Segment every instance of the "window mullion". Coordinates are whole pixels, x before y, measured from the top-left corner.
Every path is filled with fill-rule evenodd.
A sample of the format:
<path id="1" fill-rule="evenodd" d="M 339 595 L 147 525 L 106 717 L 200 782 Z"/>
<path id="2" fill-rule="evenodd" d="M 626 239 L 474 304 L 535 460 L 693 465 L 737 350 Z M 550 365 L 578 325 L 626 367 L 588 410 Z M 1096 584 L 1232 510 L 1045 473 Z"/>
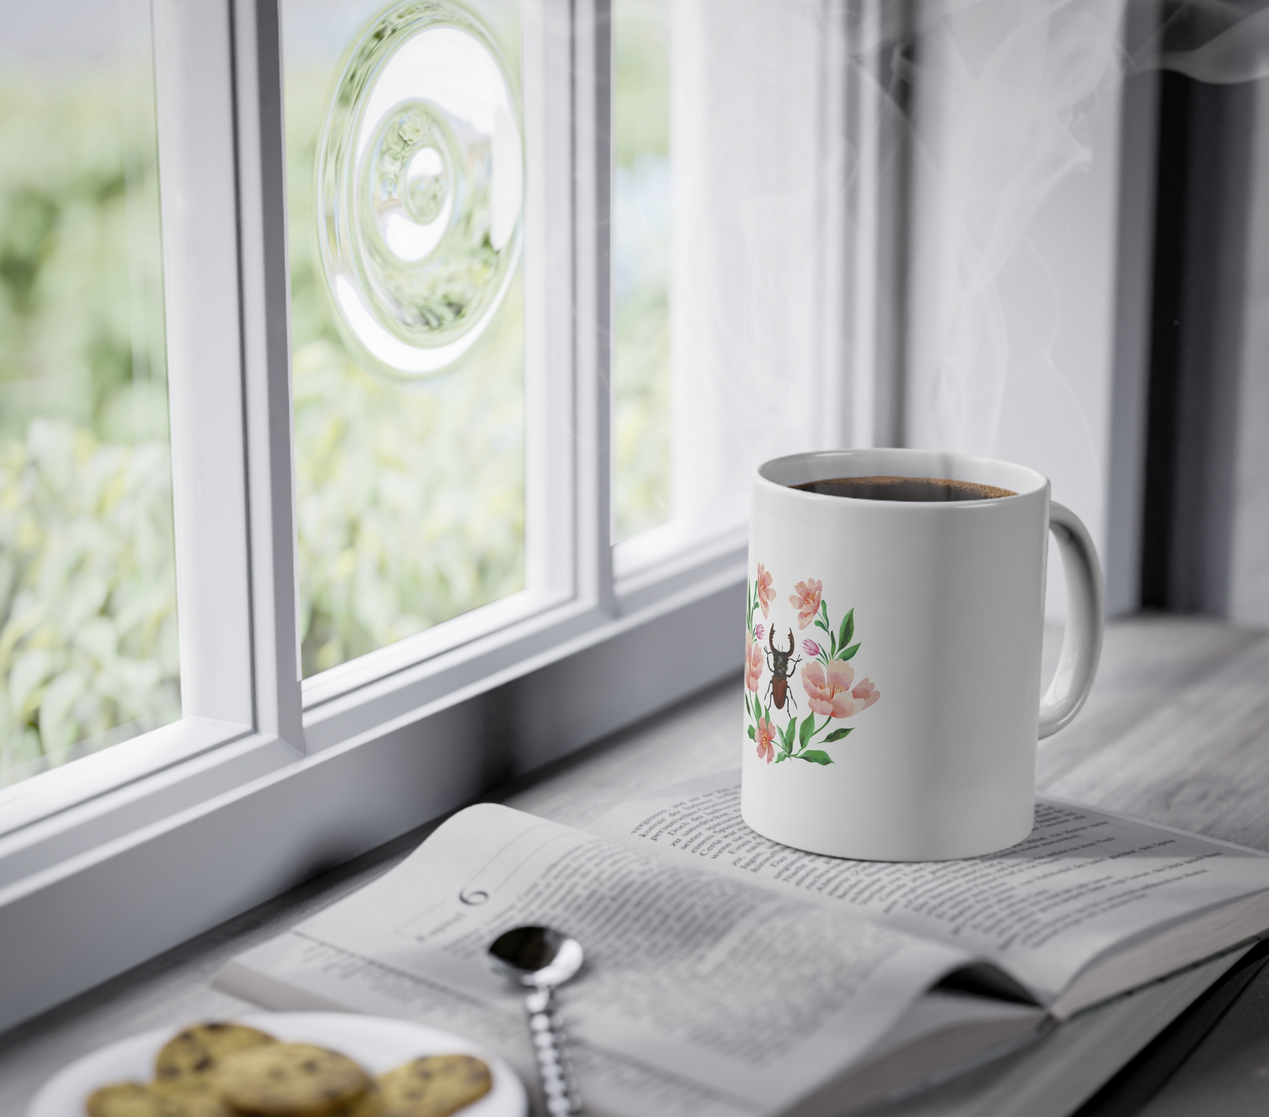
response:
<path id="1" fill-rule="evenodd" d="M 157 112 L 169 381 L 182 704 L 183 714 L 255 725 L 252 676 L 250 589 L 241 359 L 232 71 L 229 8 L 218 4 L 189 5 L 178 0 L 153 0 Z"/>
<path id="2" fill-rule="evenodd" d="M 183 713 L 245 725 L 302 747 L 296 625 L 285 222 L 278 12 L 274 0 L 228 0 L 223 4 L 188 5 L 172 0 L 153 0 L 172 429 Z"/>
<path id="3" fill-rule="evenodd" d="M 611 423 L 611 199 L 612 165 L 611 92 L 612 86 L 611 13 L 609 0 L 578 0 L 573 7 L 573 119 L 575 276 L 574 303 L 577 409 L 576 467 L 578 491 L 577 536 L 580 594 L 609 616 L 617 614 L 612 572 L 610 431 Z"/>
<path id="4" fill-rule="evenodd" d="M 289 322 L 289 291 L 280 26 L 277 0 L 233 0 L 234 71 L 237 142 L 238 242 L 241 290 L 242 356 L 245 413 L 256 728 L 302 748 L 303 736 L 299 654 Z"/>
<path id="5" fill-rule="evenodd" d="M 572 205 L 573 173 L 571 111 L 572 85 L 571 62 L 572 23 L 569 6 L 556 0 L 525 0 L 522 17 L 521 104 L 526 157 L 525 232 L 524 248 L 525 504 L 526 586 L 544 604 L 568 599 L 577 594 L 578 553 L 575 543 L 576 519 L 574 349 Z"/>

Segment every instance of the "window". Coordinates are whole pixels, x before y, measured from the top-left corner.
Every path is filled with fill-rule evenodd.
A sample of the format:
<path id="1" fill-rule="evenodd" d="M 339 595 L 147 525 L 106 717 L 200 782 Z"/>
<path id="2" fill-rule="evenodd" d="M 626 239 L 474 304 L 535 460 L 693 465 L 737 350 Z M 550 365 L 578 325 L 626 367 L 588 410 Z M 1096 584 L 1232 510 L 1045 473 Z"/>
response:
<path id="1" fill-rule="evenodd" d="M 328 859 L 347 857 L 458 804 L 492 782 L 560 755 L 728 673 L 735 657 L 725 634 L 738 614 L 743 576 L 740 542 L 622 587 L 613 580 L 609 451 L 611 34 L 606 10 L 547 3 L 336 5 L 290 0 L 196 5 L 152 0 L 154 120 L 161 187 L 162 315 L 150 324 L 165 324 L 172 522 L 180 717 L 112 748 L 12 785 L 0 805 L 0 939 L 5 945 L 0 1022 L 16 1021 L 285 887 Z M 444 363 L 392 362 L 347 314 L 333 278 L 369 274 L 332 268 L 318 220 L 320 148 L 350 47 L 386 12 L 403 22 L 441 10 L 466 52 L 477 42 L 510 92 L 488 148 L 445 119 L 436 142 L 382 153 L 399 161 L 410 195 L 372 194 L 371 219 L 409 218 L 383 234 L 418 236 L 448 203 L 433 187 L 450 172 L 456 204 L 480 201 L 480 158 L 522 167 L 516 247 L 477 337 Z M 372 309 L 405 309 L 385 326 L 390 348 L 418 347 L 419 273 L 398 268 L 396 291 L 375 290 Z M 130 903 L 80 931 L 57 916 L 112 879 Z M 510 243 L 504 208 L 478 236 L 495 249 Z M 449 94 L 415 91 L 428 112 Z M 59 924 L 57 950 L 35 929 Z M 596 687 L 596 678 L 634 678 L 630 686 Z M 697 642 L 691 655 L 648 652 Z"/>
<path id="2" fill-rule="evenodd" d="M 76 4 L 71 14 L 5 4 L 0 77 L 0 788 L 181 718 L 153 73 L 148 3 L 123 0 L 116 5 Z"/>
<path id="3" fill-rule="evenodd" d="M 357 4 L 287 2 L 282 4 L 298 552 L 302 670 L 306 678 L 524 589 L 524 342 L 520 242 L 519 12 L 517 3 L 484 4 L 469 17 L 457 7 L 428 34 L 429 10 L 420 6 L 412 21 L 396 9 L 397 38 L 438 43 L 431 52 L 465 51 L 476 68 L 469 87 L 450 91 L 428 76 L 433 57 L 410 62 L 396 38 L 383 39 L 361 61 L 350 46 L 376 34 L 382 2 Z M 493 268 L 482 305 L 467 306 L 468 268 L 491 266 L 469 244 L 418 243 L 465 203 L 488 222 L 496 198 L 474 204 L 468 191 L 491 188 L 508 196 L 489 250 Z M 395 213 L 380 196 L 373 220 L 331 180 L 342 172 L 349 191 L 377 172 L 379 193 L 390 197 L 397 176 L 415 174 L 413 190 L 435 192 L 419 201 L 406 190 Z M 365 277 L 356 318 L 330 295 L 342 274 L 353 288 Z M 358 88 L 356 64 L 375 67 L 388 57 L 401 57 L 401 76 L 385 72 Z M 363 103 L 390 80 L 414 110 Z M 358 156 L 351 155 L 352 131 L 375 136 Z M 489 157 L 488 180 L 468 175 L 477 157 Z M 318 220 L 319 191 L 323 216 L 347 223 L 335 234 Z M 347 114 L 333 88 L 349 86 Z M 403 359 L 384 355 L 391 344 L 404 345 Z M 433 277 L 444 267 L 456 271 L 446 283 Z M 383 120 L 360 119 L 359 109 L 382 114 Z M 488 134 L 481 132 L 484 113 L 495 123 Z M 409 282 L 434 285 L 414 293 Z"/>
<path id="4" fill-rule="evenodd" d="M 112 0 L 59 23 L 58 50 L 118 43 L 106 93 L 85 94 L 94 68 L 8 65 L 49 24 L 33 0 L 2 0 L 0 135 L 0 374 L 0 749 L 14 781 L 0 796 L 0 1027 L 24 1018 L 375 844 L 739 670 L 748 475 L 760 460 L 819 445 L 927 445 L 1016 458 L 1047 472 L 1104 548 L 1112 600 L 1139 605 L 1142 510 L 1183 507 L 1156 466 L 1170 435 L 1148 416 L 1186 414 L 1195 375 L 1165 366 L 1164 309 L 1190 296 L 1166 281 L 1168 191 L 1160 68 L 1198 82 L 1249 83 L 1222 121 L 1250 155 L 1227 163 L 1228 243 L 1260 243 L 1269 112 L 1243 111 L 1264 89 L 1254 70 L 1259 23 L 1233 8 L 1188 22 L 1157 6 L 959 4 L 946 11 L 881 0 L 431 0 L 214 0 Z M 1251 314 L 1217 327 L 1229 391 L 1210 407 L 1235 480 L 1231 612 L 1269 616 L 1257 554 L 1259 384 Z M 33 502 L 44 462 L 75 462 L 123 526 L 60 582 L 44 583 L 30 543 L 72 519 Z M 408 43 L 438 27 L 427 57 L 451 85 L 421 87 L 374 43 Z M 1264 288 L 1259 248 L 1221 272 L 1226 309 Z M 61 646 L 13 625 L 38 589 L 60 619 Z M 83 248 L 111 278 L 78 285 L 63 260 Z M 23 186 L 54 155 L 62 203 Z M 55 349 L 78 384 L 27 375 Z M 46 143 L 83 110 L 93 142 Z M 52 757 L 76 760 L 36 773 L 32 729 Z M 1189 370 L 1217 351 L 1194 326 Z M 69 920 L 102 894 L 127 900 Z"/>

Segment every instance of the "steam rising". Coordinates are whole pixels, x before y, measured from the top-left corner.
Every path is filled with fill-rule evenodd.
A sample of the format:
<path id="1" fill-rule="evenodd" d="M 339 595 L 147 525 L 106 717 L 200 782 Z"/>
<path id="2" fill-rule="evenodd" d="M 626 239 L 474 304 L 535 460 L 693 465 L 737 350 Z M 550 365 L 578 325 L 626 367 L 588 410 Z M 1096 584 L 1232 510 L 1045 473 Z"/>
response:
<path id="1" fill-rule="evenodd" d="M 1156 65 L 1207 83 L 1228 84 L 1258 79 L 1269 74 L 1269 7 L 1247 13 L 1246 6 L 1212 0 L 1206 3 L 1193 3 L 1192 12 L 1206 26 L 1204 35 L 1183 22 L 1184 12 L 1171 20 L 1163 35 L 1163 47 L 1158 56 Z"/>
<path id="2" fill-rule="evenodd" d="M 1169 7 L 1165 19 L 1163 0 L 1117 0 L 1116 6 L 1126 13 L 1129 8 L 1146 13 L 1159 30 L 1133 52 L 1127 66 L 1134 70 L 1157 68 L 1178 72 L 1204 82 L 1223 85 L 1269 76 L 1269 8 L 1242 0 L 1189 0 Z M 965 12 L 999 8 L 994 0 L 933 0 L 919 5 L 916 14 L 907 13 L 901 3 L 882 4 L 879 20 L 871 24 L 861 21 L 852 28 L 855 59 L 881 51 L 894 49 L 906 36 L 920 36 L 948 18 Z M 1061 9 L 1079 7 L 1079 0 L 1053 0 L 1031 6 L 1041 19 L 1058 14 Z"/>
<path id="3" fill-rule="evenodd" d="M 915 6 L 883 5 L 880 22 L 853 27 L 851 64 L 865 70 L 876 55 L 902 56 L 915 104 L 908 117 L 915 189 L 909 262 L 907 443 L 1008 457 L 1007 398 L 1011 389 L 1022 409 L 1065 412 L 1046 425 L 1079 442 L 1057 455 L 1067 462 L 1097 461 L 1098 429 L 1109 419 L 1081 402 L 1080 365 L 1095 356 L 1072 332 L 1114 328 L 1097 319 L 1095 299 L 1079 304 L 1080 268 L 1062 258 L 1079 249 L 1086 273 L 1096 272 L 1099 254 L 1114 253 L 1114 213 L 1107 211 L 1102 243 L 1088 237 L 1090 188 L 1080 178 L 1104 176 L 1119 160 L 1116 109 L 1126 77 L 1162 67 L 1208 83 L 1239 83 L 1269 74 L 1269 8 L 1219 0 L 1197 0 L 1166 8 L 1154 0 L 944 0 Z M 1095 465 L 1076 485 L 1093 504 L 1100 504 L 1102 488 Z M 1118 195 L 1114 179 L 1102 182 L 1103 209 Z M 1063 222 L 1070 247 L 1062 245 L 1054 229 Z M 1026 400 L 1017 380 L 1032 377 Z M 1115 293 L 1108 288 L 1100 303 L 1112 306 Z M 1136 28 L 1138 42 L 1128 43 L 1128 27 Z"/>

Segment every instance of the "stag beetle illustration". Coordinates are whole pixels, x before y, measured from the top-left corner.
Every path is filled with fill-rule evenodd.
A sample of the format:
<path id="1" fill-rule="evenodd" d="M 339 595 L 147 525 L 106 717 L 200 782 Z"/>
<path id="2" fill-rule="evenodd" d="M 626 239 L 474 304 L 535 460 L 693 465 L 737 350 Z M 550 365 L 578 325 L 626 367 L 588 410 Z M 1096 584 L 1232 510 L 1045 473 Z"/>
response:
<path id="1" fill-rule="evenodd" d="M 769 648 L 770 652 L 768 664 L 772 676 L 768 686 L 768 696 L 777 709 L 783 709 L 787 698 L 791 712 L 796 709 L 796 702 L 788 690 L 788 681 L 797 665 L 801 660 L 800 656 L 790 662 L 790 658 L 795 650 L 795 643 L 792 630 L 789 630 L 789 648 L 785 651 L 774 646 L 774 625 L 769 635 Z"/>

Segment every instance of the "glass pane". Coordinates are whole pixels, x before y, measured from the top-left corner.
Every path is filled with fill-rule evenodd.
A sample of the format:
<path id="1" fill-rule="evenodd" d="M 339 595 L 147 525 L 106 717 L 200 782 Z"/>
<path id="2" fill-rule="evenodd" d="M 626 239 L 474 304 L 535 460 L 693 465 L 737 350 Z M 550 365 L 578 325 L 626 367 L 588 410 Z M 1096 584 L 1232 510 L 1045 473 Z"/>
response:
<path id="1" fill-rule="evenodd" d="M 669 0 L 617 0 L 613 3 L 615 176 L 613 186 L 613 278 L 615 309 L 613 364 L 613 415 L 614 541 L 620 541 L 667 520 L 671 516 L 670 359 L 670 309 L 669 304 L 671 207 L 669 75 Z"/>
<path id="2" fill-rule="evenodd" d="M 0 0 L 0 315 L 0 786 L 180 718 L 180 709 L 152 49 L 148 0 L 72 0 L 56 5 Z"/>
<path id="3" fill-rule="evenodd" d="M 283 15 L 302 662 L 306 677 L 524 588 L 523 342 L 518 255 L 523 167 L 519 117 L 519 13 L 513 0 L 469 5 L 283 0 Z"/>

